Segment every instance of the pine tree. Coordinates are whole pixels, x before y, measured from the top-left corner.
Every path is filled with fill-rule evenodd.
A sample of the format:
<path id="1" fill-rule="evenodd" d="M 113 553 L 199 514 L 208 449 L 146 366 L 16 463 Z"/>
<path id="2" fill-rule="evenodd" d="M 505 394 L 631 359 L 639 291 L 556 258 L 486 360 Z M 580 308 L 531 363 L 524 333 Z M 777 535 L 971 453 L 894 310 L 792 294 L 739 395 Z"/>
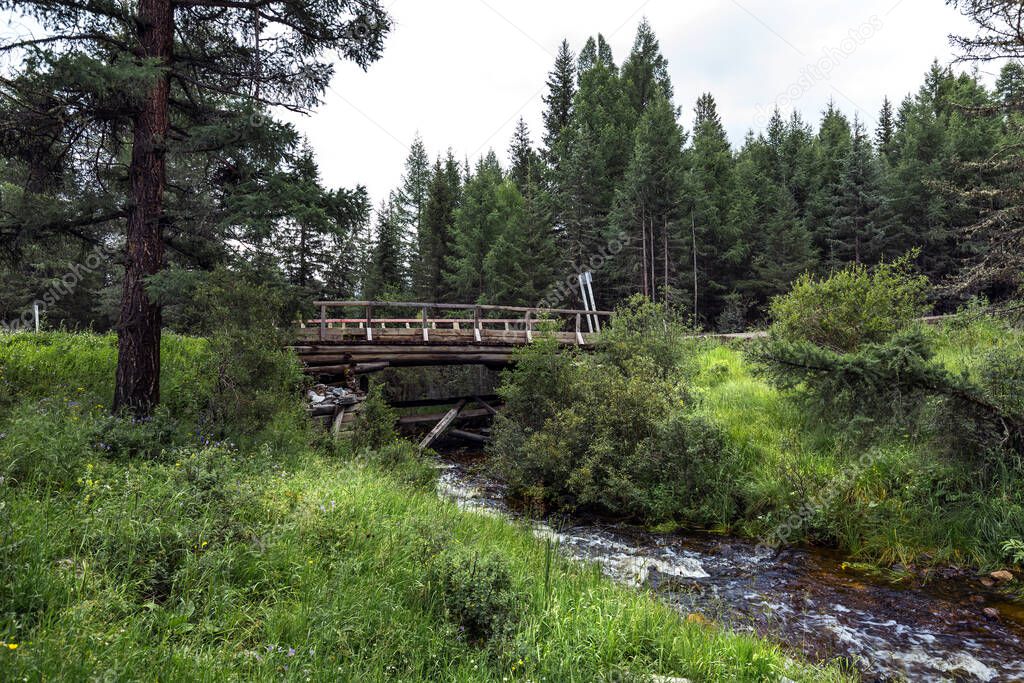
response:
<path id="1" fill-rule="evenodd" d="M 728 218 L 733 192 L 733 155 L 713 97 L 709 92 L 699 97 L 696 104 L 692 146 L 687 150 L 685 192 L 688 203 L 688 216 L 681 225 L 680 240 L 687 247 L 682 252 L 687 255 L 680 262 L 681 286 L 693 290 L 687 300 L 694 303 L 694 313 L 696 318 L 715 322 L 725 306 L 725 297 L 733 291 L 740 274 L 737 270 L 743 262 L 743 250 Z M 697 270 L 694 278 L 694 262 Z"/>
<path id="2" fill-rule="evenodd" d="M 668 62 L 661 53 L 658 41 L 648 21 L 644 17 L 638 27 L 631 53 L 622 66 L 621 77 L 630 105 L 638 118 L 643 113 L 654 98 L 660 95 L 671 102 L 673 97 L 673 89 L 668 72 Z"/>
<path id="3" fill-rule="evenodd" d="M 28 198 L 13 216 L 5 212 L 3 232 L 74 235 L 99 226 L 124 229 L 125 257 L 113 409 L 148 415 L 159 401 L 161 310 L 146 292 L 146 281 L 165 267 L 166 233 L 189 233 L 186 219 L 172 226 L 174 202 L 165 200 L 181 187 L 195 193 L 196 186 L 231 183 L 250 157 L 282 141 L 259 137 L 272 129 L 258 119 L 264 110 L 276 106 L 305 110 L 318 103 L 335 67 L 328 50 L 365 67 L 379 57 L 390 22 L 377 0 L 310 5 L 273 0 L 260 3 L 195 0 L 184 4 L 165 0 L 114 3 L 89 0 L 0 0 L 0 10 L 30 16 L 45 37 L 6 42 L 0 51 L 22 61 L 20 75 L 0 81 L 5 127 L 4 156 L 23 158 Z M 168 173 L 187 167 L 195 174 L 168 184 Z M 63 188 L 84 187 L 85 192 L 62 193 Z M 69 163 L 74 159 L 91 159 L 89 165 Z M 47 207 L 46 218 L 40 221 L 39 206 Z"/>
<path id="4" fill-rule="evenodd" d="M 459 165 L 450 149 L 443 165 L 439 158 L 435 163 L 422 222 L 422 237 L 420 254 L 414 271 L 417 297 L 428 302 L 442 302 L 448 300 L 448 265 L 455 227 L 455 218 L 461 195 L 461 175 Z"/>
<path id="5" fill-rule="evenodd" d="M 379 300 L 401 296 L 405 293 L 407 278 L 405 245 L 403 240 L 404 224 L 400 206 L 396 195 L 391 195 L 388 199 L 382 202 L 377 214 L 375 239 L 368 276 L 365 285 L 365 296 L 370 300 Z"/>
<path id="6" fill-rule="evenodd" d="M 543 97 L 545 108 L 543 115 L 544 134 L 543 139 L 543 157 L 552 166 L 557 166 L 560 157 L 559 144 L 562 133 L 569 124 L 572 111 L 572 104 L 576 89 L 574 57 L 567 40 L 563 40 L 559 47 L 553 68 L 548 74 L 547 83 L 548 92 Z"/>
<path id="7" fill-rule="evenodd" d="M 466 181 L 460 206 L 456 213 L 454 239 L 447 263 L 447 282 L 454 297 L 461 302 L 479 301 L 486 291 L 486 276 L 484 265 L 486 257 L 508 222 L 514 218 L 512 214 L 521 211 L 521 197 L 516 201 L 517 191 L 514 196 L 507 188 L 498 193 L 505 183 L 500 165 L 493 151 L 489 151 L 477 164 L 471 177 Z M 515 188 L 510 182 L 507 187 Z"/>

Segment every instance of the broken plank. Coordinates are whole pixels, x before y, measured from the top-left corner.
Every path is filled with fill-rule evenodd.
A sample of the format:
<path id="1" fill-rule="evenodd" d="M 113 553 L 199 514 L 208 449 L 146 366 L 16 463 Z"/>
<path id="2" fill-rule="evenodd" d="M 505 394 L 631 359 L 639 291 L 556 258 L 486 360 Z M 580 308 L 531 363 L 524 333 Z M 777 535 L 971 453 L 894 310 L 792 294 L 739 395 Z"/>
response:
<path id="1" fill-rule="evenodd" d="M 426 449 L 447 430 L 466 404 L 466 400 L 461 400 L 451 409 L 445 415 L 425 437 L 419 446 L 420 450 Z"/>

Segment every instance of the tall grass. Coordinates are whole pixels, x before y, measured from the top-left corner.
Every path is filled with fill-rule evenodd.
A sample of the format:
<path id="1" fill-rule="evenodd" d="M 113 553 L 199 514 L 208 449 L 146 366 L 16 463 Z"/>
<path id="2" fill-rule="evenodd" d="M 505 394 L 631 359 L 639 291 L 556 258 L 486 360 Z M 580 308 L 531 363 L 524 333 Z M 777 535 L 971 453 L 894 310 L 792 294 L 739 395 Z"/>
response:
<path id="1" fill-rule="evenodd" d="M 865 440 L 856 438 L 857 429 L 809 418 L 804 403 L 770 385 L 744 356 L 742 346 L 705 340 L 695 345 L 688 373 L 696 400 L 694 410 L 721 427 L 741 454 L 745 470 L 741 481 L 725 483 L 746 500 L 747 512 L 741 519 L 721 519 L 718 526 L 756 536 L 771 534 L 779 522 L 813 500 L 813 511 L 789 542 L 808 541 L 836 546 L 857 557 L 881 563 L 957 563 L 991 568 L 1007 564 L 1003 546 L 1008 540 L 1024 538 L 1024 477 L 1010 463 L 990 482 L 982 483 L 970 464 L 946 457 L 929 434 L 883 432 Z M 935 340 L 938 361 L 950 369 L 971 375 L 989 349 L 1022 344 L 1021 333 L 992 318 L 957 321 L 928 330 Z"/>
<path id="2" fill-rule="evenodd" d="M 442 500 L 403 470 L 421 471 L 424 465 L 395 454 L 354 458 L 309 448 L 279 450 L 274 442 L 308 439 L 308 433 L 286 416 L 264 442 L 218 443 L 143 432 L 164 442 L 144 456 L 109 449 L 105 401 L 108 397 L 113 345 L 108 337 L 56 335 L 0 339 L 0 363 L 6 388 L 13 390 L 0 414 L 0 469 L 4 474 L 0 494 L 0 680 L 160 679 L 165 680 L 524 680 L 541 681 L 647 680 L 652 673 L 687 676 L 693 680 L 847 680 L 841 670 L 797 664 L 777 647 L 751 637 L 691 623 L 650 596 L 613 585 L 596 570 L 556 558 L 524 527 L 463 511 Z M 519 600 L 511 634 L 497 642 L 470 643 L 436 601 L 426 568 L 436 552 L 461 547 L 468 557 L 496 557 L 507 568 Z M 193 360 L 204 352 L 202 341 L 168 337 L 164 381 L 195 402 L 204 390 L 192 373 Z M 177 431 L 189 433 L 194 407 L 167 415 Z M 377 462 L 389 462 L 398 471 L 384 471 Z"/>

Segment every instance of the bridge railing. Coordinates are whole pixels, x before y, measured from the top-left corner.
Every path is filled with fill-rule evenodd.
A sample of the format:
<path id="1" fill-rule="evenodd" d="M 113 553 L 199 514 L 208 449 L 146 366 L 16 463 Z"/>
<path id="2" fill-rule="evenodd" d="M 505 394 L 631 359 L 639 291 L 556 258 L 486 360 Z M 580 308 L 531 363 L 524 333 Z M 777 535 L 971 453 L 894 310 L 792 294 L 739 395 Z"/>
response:
<path id="1" fill-rule="evenodd" d="M 350 325 L 363 329 L 367 340 L 373 341 L 373 326 L 386 329 L 388 325 L 409 328 L 418 327 L 422 329 L 423 341 L 429 341 L 429 330 L 450 325 L 453 330 L 472 330 L 475 341 L 482 341 L 482 332 L 497 327 L 506 331 L 524 331 L 529 342 L 539 322 L 553 319 L 572 327 L 578 344 L 584 344 L 584 333 L 600 332 L 601 321 L 610 317 L 613 312 L 570 309 L 470 304 L 378 301 L 317 301 L 313 304 L 319 308 L 319 318 L 303 321 L 303 326 L 318 326 L 320 341 L 327 337 L 327 330 L 338 324 L 346 328 Z M 419 317 L 401 318 L 393 314 L 375 317 L 374 311 L 389 311 L 395 309 L 411 309 L 419 311 Z M 329 312 L 339 309 L 354 309 L 362 311 L 358 317 L 335 316 L 329 317 Z M 442 317 L 431 317 L 430 312 L 440 313 Z"/>

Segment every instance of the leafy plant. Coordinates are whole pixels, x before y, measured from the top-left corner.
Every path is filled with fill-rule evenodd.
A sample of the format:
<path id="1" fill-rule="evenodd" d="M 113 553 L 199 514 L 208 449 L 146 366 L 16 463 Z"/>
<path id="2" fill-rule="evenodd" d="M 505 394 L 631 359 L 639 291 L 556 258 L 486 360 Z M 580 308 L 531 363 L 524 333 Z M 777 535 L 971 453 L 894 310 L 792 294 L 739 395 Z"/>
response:
<path id="1" fill-rule="evenodd" d="M 352 447 L 358 451 L 365 449 L 377 449 L 394 443 L 397 437 L 395 427 L 397 413 L 384 398 L 382 384 L 373 386 L 362 405 L 362 409 L 355 424 L 352 440 Z"/>
<path id="2" fill-rule="evenodd" d="M 481 644 L 510 637 L 515 630 L 525 595 L 515 587 L 508 564 L 498 555 L 479 553 L 460 547 L 445 550 L 433 557 L 428 564 L 426 582 L 430 594 L 441 606 L 447 618 L 458 628 L 460 635 L 470 642 Z"/>
<path id="3" fill-rule="evenodd" d="M 910 325 L 927 311 L 928 280 L 923 276 L 914 274 L 910 260 L 912 254 L 890 263 L 884 263 L 870 269 L 861 264 L 854 264 L 821 280 L 807 273 L 798 279 L 789 293 L 773 299 L 770 305 L 771 333 L 773 338 L 791 342 L 804 341 L 838 352 L 854 351 L 866 344 L 883 342 L 899 331 Z"/>

